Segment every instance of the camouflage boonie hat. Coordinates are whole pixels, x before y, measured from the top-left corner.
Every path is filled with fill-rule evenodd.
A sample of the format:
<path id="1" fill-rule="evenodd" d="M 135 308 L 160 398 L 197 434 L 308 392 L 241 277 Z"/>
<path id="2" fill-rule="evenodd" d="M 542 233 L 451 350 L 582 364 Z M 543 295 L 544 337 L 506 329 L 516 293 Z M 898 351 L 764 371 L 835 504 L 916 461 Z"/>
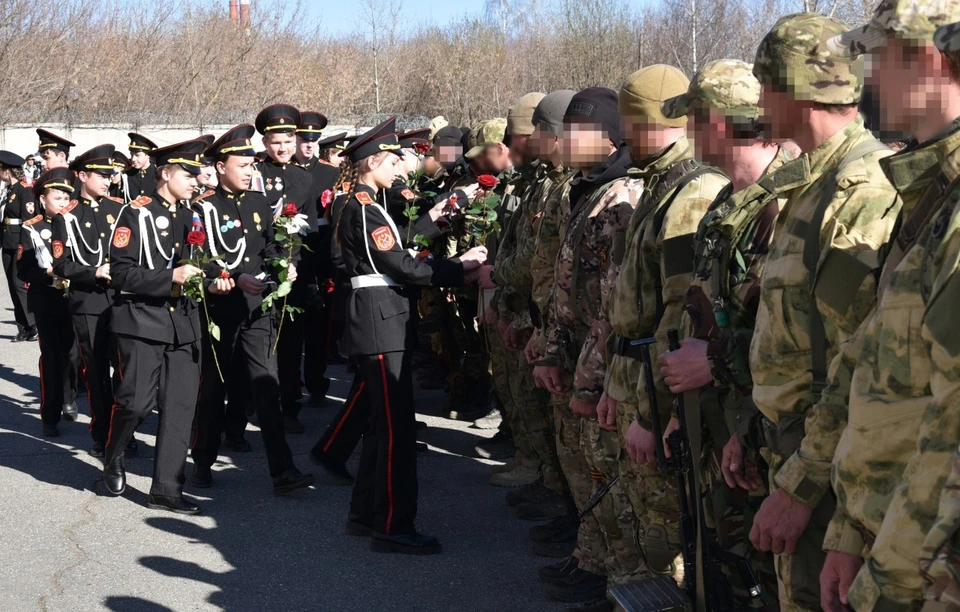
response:
<path id="1" fill-rule="evenodd" d="M 848 52 L 854 55 L 861 55 L 885 43 L 888 38 L 919 41 L 932 41 L 937 27 L 960 21 L 960 3 L 956 0 L 882 0 L 875 9 L 868 23 L 843 33 L 828 42 L 833 52 Z"/>
<path id="2" fill-rule="evenodd" d="M 960 22 L 956 22 L 941 26 L 935 31 L 934 40 L 935 45 L 942 51 L 947 52 L 951 52 L 960 50 Z"/>
<path id="3" fill-rule="evenodd" d="M 479 155 L 488 145 L 504 141 L 507 123 L 506 119 L 500 118 L 483 121 L 472 129 L 470 135 L 468 142 L 471 146 L 464 156 L 468 159 L 472 159 Z"/>
<path id="4" fill-rule="evenodd" d="M 768 84 L 788 93 L 797 99 L 823 104 L 840 105 L 857 103 L 861 97 L 863 67 L 862 60 L 854 58 L 848 53 L 839 54 L 828 50 L 827 41 L 847 31 L 848 27 L 840 21 L 815 13 L 798 13 L 781 18 L 761 41 L 756 53 L 753 72 L 761 84 Z"/>
<path id="5" fill-rule="evenodd" d="M 718 110 L 728 116 L 736 116 L 753 119 L 758 117 L 759 113 L 758 105 L 760 93 L 760 83 L 753 74 L 753 65 L 738 60 L 724 59 L 712 62 L 703 67 L 694 77 L 687 92 L 669 99 L 663 104 L 663 114 L 669 118 L 677 118 L 689 114 L 695 109 Z"/>

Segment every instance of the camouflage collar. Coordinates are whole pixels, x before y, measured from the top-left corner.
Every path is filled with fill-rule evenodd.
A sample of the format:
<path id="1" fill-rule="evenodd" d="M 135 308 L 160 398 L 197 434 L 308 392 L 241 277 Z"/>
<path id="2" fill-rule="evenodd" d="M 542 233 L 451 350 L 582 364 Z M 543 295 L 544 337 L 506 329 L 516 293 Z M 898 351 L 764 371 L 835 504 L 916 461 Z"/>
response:
<path id="1" fill-rule="evenodd" d="M 951 123 L 935 138 L 900 151 L 892 156 L 880 160 L 881 168 L 896 190 L 902 195 L 919 190 L 925 190 L 941 169 L 948 180 L 955 178 L 960 170 L 956 161 L 960 147 L 960 118 Z"/>
<path id="2" fill-rule="evenodd" d="M 859 113 L 855 118 L 825 142 L 814 150 L 802 155 L 800 159 L 807 159 L 811 176 L 811 181 L 815 180 L 825 173 L 835 168 L 854 144 L 860 141 L 863 134 L 867 133 L 862 117 Z"/>
<path id="3" fill-rule="evenodd" d="M 682 136 L 676 142 L 670 145 L 653 155 L 636 163 L 635 167 L 631 169 L 630 174 L 631 178 L 639 178 L 644 179 L 653 175 L 658 174 L 667 170 L 678 162 L 692 157 L 690 143 L 686 136 Z"/>

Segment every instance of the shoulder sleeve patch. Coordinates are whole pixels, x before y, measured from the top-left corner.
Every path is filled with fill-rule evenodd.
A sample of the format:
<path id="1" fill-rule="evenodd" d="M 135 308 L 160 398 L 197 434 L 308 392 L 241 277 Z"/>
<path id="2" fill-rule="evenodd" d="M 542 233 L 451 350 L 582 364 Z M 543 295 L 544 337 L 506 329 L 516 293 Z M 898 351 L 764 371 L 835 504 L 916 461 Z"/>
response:
<path id="1" fill-rule="evenodd" d="M 53 252 L 53 258 L 58 259 L 62 257 L 64 252 L 63 246 L 63 242 L 59 240 L 55 240 L 52 242 Z"/>
<path id="2" fill-rule="evenodd" d="M 129 245 L 131 234 L 130 228 L 124 227 L 118 227 L 115 231 L 112 243 L 113 247 L 118 248 L 124 248 Z"/>
<path id="3" fill-rule="evenodd" d="M 63 208 L 58 214 L 63 215 L 72 211 L 78 204 L 78 200 L 71 200 L 68 205 Z"/>
<path id="4" fill-rule="evenodd" d="M 373 204 L 373 199 L 365 192 L 361 191 L 355 193 L 354 196 L 359 203 L 364 206 Z"/>
<path id="5" fill-rule="evenodd" d="M 28 220 L 23 222 L 24 227 L 25 226 L 31 226 L 43 219 L 43 215 L 39 215 L 39 214 Z"/>
<path id="6" fill-rule="evenodd" d="M 30 184 L 25 180 L 27 179 L 23 179 L 20 181 L 20 185 L 26 188 L 30 188 Z"/>
<path id="7" fill-rule="evenodd" d="M 410 201 L 416 199 L 416 195 L 409 189 L 402 189 L 401 194 L 406 200 Z"/>
<path id="8" fill-rule="evenodd" d="M 141 208 L 145 206 L 151 202 L 151 197 L 142 196 L 130 202 L 130 206 L 137 208 Z"/>
<path id="9" fill-rule="evenodd" d="M 387 226 L 381 226 L 373 231 L 371 235 L 378 250 L 383 251 L 389 251 L 397 244 L 391 228 Z"/>

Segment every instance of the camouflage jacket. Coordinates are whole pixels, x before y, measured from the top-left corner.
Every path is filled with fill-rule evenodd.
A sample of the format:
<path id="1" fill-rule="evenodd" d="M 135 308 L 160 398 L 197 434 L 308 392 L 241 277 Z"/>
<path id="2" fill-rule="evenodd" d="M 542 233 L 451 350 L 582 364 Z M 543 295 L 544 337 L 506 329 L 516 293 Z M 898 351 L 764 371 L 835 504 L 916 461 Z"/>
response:
<path id="1" fill-rule="evenodd" d="M 859 610 L 874 610 L 879 598 L 904 604 L 920 599 L 923 582 L 918 568 L 924 537 L 937 515 L 937 496 L 930 494 L 943 488 L 960 435 L 960 404 L 956 395 L 960 374 L 957 357 L 960 341 L 950 321 L 960 295 L 960 284 L 954 274 L 960 241 L 960 226 L 950 226 L 960 189 L 954 189 L 932 209 L 934 222 L 925 223 L 916 244 L 899 260 L 889 260 L 890 270 L 883 270 L 878 303 L 855 337 L 847 343 L 832 364 L 830 380 L 820 402 L 807 414 L 807 435 L 799 452 L 799 469 L 787 462 L 777 480 L 804 475 L 799 482 L 789 481 L 803 500 L 812 503 L 832 470 L 832 484 L 840 501 L 824 542 L 824 548 L 870 557 L 850 589 L 851 604 Z M 935 180 L 941 169 L 947 181 L 952 181 L 960 172 L 952 163 L 960 162 L 960 128 L 948 136 L 884 159 L 881 164 L 902 198 L 901 221 L 908 220 L 929 189 L 939 191 L 942 184 Z M 948 396 L 938 403 L 934 388 L 940 382 Z"/>
<path id="2" fill-rule="evenodd" d="M 615 285 L 606 287 L 603 320 L 609 331 L 597 344 L 585 347 L 584 368 L 599 368 L 602 363 L 607 363 L 604 391 L 613 399 L 631 406 L 641 406 L 647 391 L 642 385 L 641 362 L 629 356 L 615 355 L 613 348 L 616 333 L 629 339 L 656 335 L 660 342 L 659 350 L 666 350 L 666 330 L 680 327 L 683 294 L 692 282 L 694 250 L 693 240 L 698 222 L 717 195 L 728 183 L 727 178 L 716 170 L 706 171 L 689 182 L 685 180 L 698 166 L 693 163 L 691 146 L 685 136 L 638 170 L 644 181 L 644 189 L 623 239 L 623 264 Z M 655 346 L 651 353 L 654 360 L 659 349 Z M 646 419 L 646 410 L 641 410 L 641 416 Z"/>
<path id="3" fill-rule="evenodd" d="M 749 362 L 753 381 L 753 398 L 759 410 L 772 422 L 799 423 L 815 402 L 816 390 L 812 387 L 811 314 L 811 294 L 815 299 L 825 327 L 826 362 L 830 362 L 863 322 L 875 303 L 876 273 L 880 266 L 882 246 L 888 241 L 900 204 L 897 194 L 881 170 L 879 160 L 892 154 L 886 147 L 856 159 L 848 153 L 867 141 L 877 145 L 859 116 L 817 148 L 784 165 L 774 176 L 787 201 L 777 221 L 765 269 Z M 802 455 L 793 454 L 775 482 L 795 496 L 805 467 L 814 468 L 826 488 L 825 470 L 829 466 L 804 466 Z M 804 262 L 804 247 L 813 232 L 819 237 L 819 260 L 812 276 Z M 816 230 L 810 228 L 819 208 L 823 211 L 823 221 Z M 813 437 L 804 444 L 817 443 Z"/>
<path id="4" fill-rule="evenodd" d="M 587 370 L 580 366 L 588 362 L 583 357 L 598 343 L 603 344 L 609 333 L 609 324 L 605 317 L 599 317 L 605 293 L 613 284 L 618 273 L 622 252 L 617 253 L 617 244 L 623 245 L 622 237 L 642 190 L 642 182 L 626 175 L 594 189 L 571 206 L 568 220 L 564 222 L 564 232 L 556 263 L 551 326 L 547 332 L 546 355 L 574 373 L 573 396 L 580 399 L 599 399 L 605 374 L 605 363 L 600 359 L 595 370 Z"/>
<path id="5" fill-rule="evenodd" d="M 926 537 L 921 554 L 920 567 L 926 581 L 923 592 L 925 600 L 939 602 L 943 605 L 943 609 L 950 610 L 960 608 L 960 527 L 960 470 L 960 449 L 953 454 L 951 471 L 940 494 L 938 515 Z"/>

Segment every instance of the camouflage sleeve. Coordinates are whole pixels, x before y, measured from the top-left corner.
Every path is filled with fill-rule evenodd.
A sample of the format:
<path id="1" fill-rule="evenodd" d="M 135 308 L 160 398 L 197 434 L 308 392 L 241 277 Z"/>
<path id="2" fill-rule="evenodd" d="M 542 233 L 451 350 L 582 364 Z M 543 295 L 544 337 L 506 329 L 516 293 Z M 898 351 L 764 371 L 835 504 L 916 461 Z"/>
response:
<path id="1" fill-rule="evenodd" d="M 867 548 L 860 531 L 844 510 L 843 504 L 837 504 L 835 512 L 827 528 L 822 547 L 826 551 L 835 551 L 863 557 Z"/>
<path id="2" fill-rule="evenodd" d="M 603 391 L 606 374 L 606 341 L 612 330 L 608 316 L 609 300 L 619 272 L 623 253 L 617 253 L 616 245 L 623 243 L 623 235 L 626 231 L 636 203 L 639 198 L 639 189 L 634 190 L 627 184 L 622 190 L 614 204 L 598 214 L 594 222 L 601 227 L 596 243 L 595 252 L 602 255 L 598 264 L 600 295 L 600 306 L 596 317 L 591 324 L 585 341 L 580 353 L 574 378 L 573 394 L 575 398 L 587 401 L 598 402 Z"/>
<path id="3" fill-rule="evenodd" d="M 555 271 L 555 281 L 550 295 L 549 306 L 551 317 L 550 323 L 546 329 L 546 355 L 555 362 L 565 363 L 566 351 L 573 337 L 573 329 L 574 310 L 572 302 L 577 297 L 573 295 L 571 287 L 572 275 L 572 266 L 577 255 L 565 240 L 560 246 L 557 256 Z"/>
<path id="4" fill-rule="evenodd" d="M 561 227 L 564 214 L 564 202 L 569 207 L 569 181 L 565 181 L 559 185 L 554 186 L 545 197 L 541 213 L 535 224 L 535 244 L 531 259 L 532 299 L 543 315 L 550 301 L 555 277 L 555 266 L 561 242 Z"/>
<path id="5" fill-rule="evenodd" d="M 502 293 L 500 305 L 500 316 L 511 316 L 513 325 L 518 329 L 528 329 L 532 327 L 529 315 L 529 298 L 532 282 L 531 265 L 535 244 L 532 228 L 528 215 L 524 214 L 515 225 L 517 234 L 514 249 L 496 265 L 496 278 L 498 285 L 510 288 L 514 291 Z"/>
<path id="6" fill-rule="evenodd" d="M 929 601 L 936 601 L 951 607 L 960 608 L 960 449 L 956 449 L 953 455 L 951 472 L 943 489 L 940 494 L 938 516 L 926 537 L 921 554 L 921 570 L 927 582 L 924 588 L 924 598 Z"/>

